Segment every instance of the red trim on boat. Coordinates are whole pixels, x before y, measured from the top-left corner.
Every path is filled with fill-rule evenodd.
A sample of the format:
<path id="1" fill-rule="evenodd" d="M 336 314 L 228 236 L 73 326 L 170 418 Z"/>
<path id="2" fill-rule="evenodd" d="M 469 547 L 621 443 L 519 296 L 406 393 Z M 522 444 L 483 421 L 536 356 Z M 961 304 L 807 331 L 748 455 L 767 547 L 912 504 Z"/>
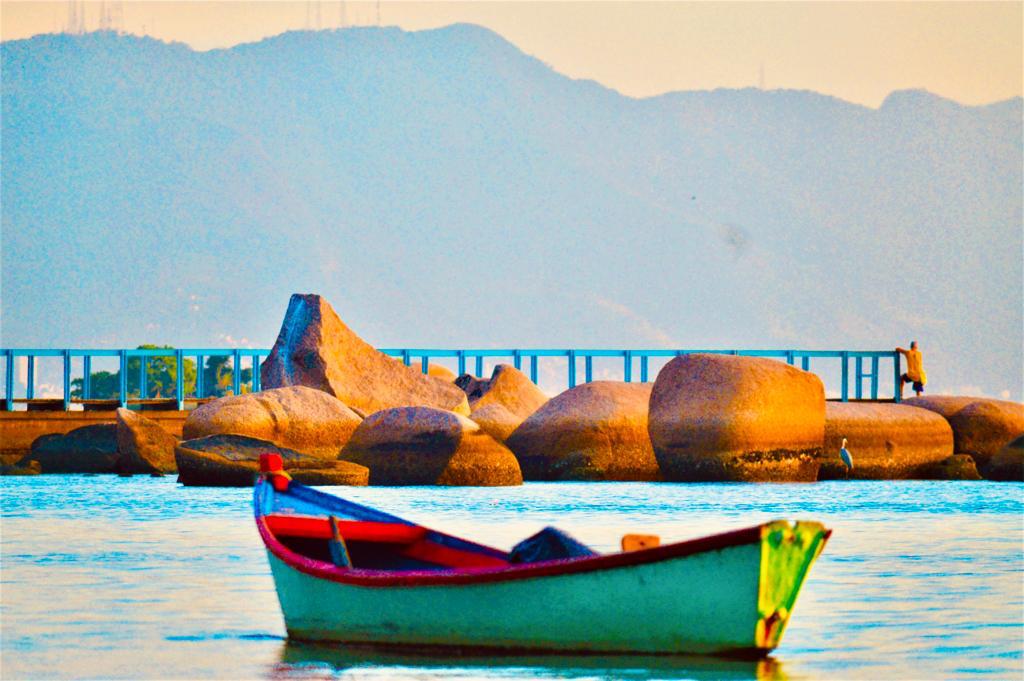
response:
<path id="1" fill-rule="evenodd" d="M 469 568 L 504 567 L 510 565 L 507 560 L 487 555 L 445 546 L 435 542 L 424 539 L 414 543 L 402 551 L 403 556 L 458 569 Z"/>
<path id="2" fill-rule="evenodd" d="M 510 564 L 491 567 L 472 567 L 449 570 L 427 571 L 388 571 L 338 567 L 295 553 L 283 545 L 272 533 L 264 516 L 256 516 L 256 524 L 261 537 L 270 552 L 292 568 L 315 577 L 346 584 L 374 587 L 477 584 L 581 573 L 639 565 L 761 542 L 761 526 L 756 526 L 643 550 L 529 564 Z"/>
<path id="3" fill-rule="evenodd" d="M 338 520 L 338 526 L 342 538 L 348 541 L 365 541 L 386 543 L 409 544 L 421 539 L 426 535 L 427 529 L 421 526 L 398 523 L 365 521 Z M 329 519 L 324 517 L 282 514 L 269 514 L 264 517 L 270 530 L 274 535 L 281 536 L 323 539 L 333 539 L 333 534 Z"/>

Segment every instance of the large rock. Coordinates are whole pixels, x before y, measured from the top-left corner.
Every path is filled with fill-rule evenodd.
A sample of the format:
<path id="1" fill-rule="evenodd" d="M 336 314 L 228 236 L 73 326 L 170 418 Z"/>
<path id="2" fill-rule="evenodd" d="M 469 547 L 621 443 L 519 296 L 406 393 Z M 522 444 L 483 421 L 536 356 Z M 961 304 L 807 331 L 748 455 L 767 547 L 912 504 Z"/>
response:
<path id="1" fill-rule="evenodd" d="M 827 402 L 825 409 L 825 442 L 823 456 L 826 461 L 839 461 L 839 453 L 844 437 L 848 440 L 847 448 L 853 457 L 854 468 L 848 477 L 862 479 L 907 479 L 931 477 L 928 471 L 933 466 L 953 455 L 953 432 L 946 420 L 934 412 L 900 404 L 883 403 Z M 821 470 L 824 474 L 831 466 Z"/>
<path id="2" fill-rule="evenodd" d="M 983 470 L 986 479 L 998 481 L 1013 481 L 1024 482 L 1024 436 L 1020 436 L 1006 445 L 994 456 L 990 460 Z"/>
<path id="3" fill-rule="evenodd" d="M 495 367 L 489 380 L 481 380 L 467 374 L 456 379 L 458 385 L 466 391 L 471 409 L 470 418 L 481 426 L 483 430 L 500 442 L 504 442 L 520 424 L 547 402 L 548 398 L 527 376 L 511 365 L 500 364 Z"/>
<path id="4" fill-rule="evenodd" d="M 1024 405 L 1014 402 L 984 398 L 949 396 L 922 396 L 904 400 L 904 404 L 920 407 L 940 414 L 945 417 L 952 427 L 956 452 L 971 454 L 980 469 L 984 470 L 989 462 L 1003 447 L 1024 433 Z"/>
<path id="5" fill-rule="evenodd" d="M 328 484 L 367 485 L 369 472 L 365 467 L 341 460 L 328 461 L 286 448 L 280 447 L 271 442 L 245 436 L 230 434 L 220 434 L 181 442 L 175 447 L 175 456 L 179 474 L 179 482 L 191 486 L 251 486 L 259 469 L 259 455 L 265 453 L 278 453 L 281 457 L 285 470 L 305 484 Z M 328 470 L 333 476 L 330 482 L 321 482 Z M 295 475 L 299 471 L 306 473 L 305 477 Z"/>
<path id="6" fill-rule="evenodd" d="M 272 442 L 280 446 L 325 459 L 335 459 L 362 418 L 336 398 L 322 391 L 303 386 L 293 386 L 225 397 L 206 403 L 190 413 L 183 427 L 183 439 L 194 439 L 216 434 L 237 434 Z"/>
<path id="7" fill-rule="evenodd" d="M 41 474 L 42 470 L 39 462 L 34 460 L 24 459 L 15 465 L 0 465 L 0 476 L 32 476 Z"/>
<path id="8" fill-rule="evenodd" d="M 178 440 L 167 432 L 156 422 L 128 409 L 120 408 L 116 412 L 116 436 L 119 459 L 117 467 L 120 474 L 174 473 L 177 469 L 173 452 Z"/>
<path id="9" fill-rule="evenodd" d="M 472 485 L 489 486 L 521 484 L 522 478 L 518 463 L 512 452 L 489 436 L 474 422 L 459 414 L 429 407 L 403 407 L 376 412 L 361 423 L 341 453 L 341 458 L 367 466 L 370 470 L 370 485 Z"/>
<path id="10" fill-rule="evenodd" d="M 451 382 L 423 374 L 418 367 L 408 367 L 379 352 L 360 338 L 343 323 L 325 299 L 313 294 L 294 294 L 291 298 L 279 336 L 270 354 L 261 366 L 261 381 L 265 389 L 301 385 L 324 391 L 366 414 L 398 406 L 429 406 L 469 415 L 469 407 L 465 394 Z"/>
<path id="11" fill-rule="evenodd" d="M 663 368 L 656 379 L 651 396 L 648 427 L 657 460 L 666 479 L 676 481 L 812 481 L 816 479 L 824 441 L 825 403 L 823 385 L 817 376 L 772 359 L 710 354 L 695 354 L 676 357 Z"/>
<path id="12" fill-rule="evenodd" d="M 433 363 L 429 363 L 427 374 L 432 377 L 437 378 L 446 382 L 454 382 L 456 379 L 456 374 L 449 368 L 443 365 Z"/>
<path id="13" fill-rule="evenodd" d="M 595 381 L 572 388 L 551 399 L 528 418 L 511 434 L 506 443 L 517 456 L 525 480 L 661 480 L 661 475 L 648 432 L 648 405 L 652 390 L 652 384 Z"/>
<path id="14" fill-rule="evenodd" d="M 933 480 L 982 480 L 972 456 L 965 454 L 954 454 L 933 465 L 921 469 L 920 477 Z"/>
<path id="15" fill-rule="evenodd" d="M 116 423 L 90 425 L 75 429 L 65 434 L 54 434 L 41 436 L 32 443 L 31 451 L 22 461 L 37 460 L 43 473 L 114 473 L 117 469 L 118 455 Z"/>

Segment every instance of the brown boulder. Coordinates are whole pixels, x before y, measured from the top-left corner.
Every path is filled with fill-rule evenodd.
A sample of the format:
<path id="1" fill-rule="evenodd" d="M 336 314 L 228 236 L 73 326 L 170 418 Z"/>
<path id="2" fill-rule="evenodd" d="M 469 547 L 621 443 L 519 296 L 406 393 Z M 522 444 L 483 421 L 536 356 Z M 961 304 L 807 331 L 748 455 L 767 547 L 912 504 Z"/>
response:
<path id="1" fill-rule="evenodd" d="M 259 455 L 265 453 L 275 453 L 281 456 L 285 471 L 293 475 L 300 470 L 318 471 L 318 477 L 326 470 L 334 472 L 336 481 L 329 484 L 366 485 L 370 474 L 365 467 L 339 460 L 330 461 L 278 446 L 271 442 L 234 434 L 219 434 L 181 442 L 174 450 L 179 474 L 178 481 L 187 486 L 252 486 L 259 469 Z M 314 479 L 313 473 L 304 479 Z"/>
<path id="2" fill-rule="evenodd" d="M 429 407 L 404 407 L 375 412 L 360 424 L 341 453 L 342 458 L 367 466 L 370 470 L 370 485 L 465 485 L 492 486 L 521 484 L 522 478 L 516 458 L 507 448 L 490 437 L 474 422 L 459 414 Z"/>
<path id="3" fill-rule="evenodd" d="M 651 384 L 596 381 L 577 386 L 549 400 L 519 426 L 506 441 L 516 456 L 526 480 L 601 480 L 642 481 L 661 480 L 661 475 L 648 432 L 648 405 L 652 389 Z"/>
<path id="4" fill-rule="evenodd" d="M 0 476 L 26 476 L 39 475 L 42 471 L 39 461 L 25 459 L 19 462 L 15 465 L 0 465 Z"/>
<path id="5" fill-rule="evenodd" d="M 427 375 L 440 379 L 446 382 L 453 383 L 456 378 L 456 374 L 450 369 L 444 365 L 429 363 L 428 368 Z"/>
<path id="6" fill-rule="evenodd" d="M 984 468 L 985 478 L 996 481 L 1013 481 L 1024 482 L 1024 435 L 1017 438 L 1002 448 L 999 453 L 992 457 Z"/>
<path id="7" fill-rule="evenodd" d="M 924 396 L 905 399 L 904 404 L 924 408 L 940 414 L 947 419 L 953 430 L 955 451 L 970 454 L 980 468 L 984 470 L 990 459 L 994 456 L 1007 444 L 1024 434 L 1024 405 L 1014 402 L 984 398 L 949 396 Z"/>
<path id="8" fill-rule="evenodd" d="M 500 442 L 504 442 L 519 425 L 548 401 L 547 396 L 522 372 L 507 364 L 500 364 L 495 367 L 489 380 L 481 380 L 466 374 L 458 379 L 460 387 L 466 391 L 471 409 L 470 418 L 481 426 L 483 430 Z"/>
<path id="9" fill-rule="evenodd" d="M 73 430 L 65 434 L 52 434 L 39 437 L 32 443 L 31 452 L 21 461 L 37 460 L 43 473 L 116 473 L 118 454 L 116 425 L 112 423 L 85 426 Z"/>
<path id="10" fill-rule="evenodd" d="M 300 385 L 315 388 L 335 396 L 343 402 L 368 414 L 384 409 L 402 406 L 429 406 L 469 415 L 469 408 L 465 394 L 453 383 L 422 373 L 418 367 L 408 367 L 379 352 L 360 338 L 344 324 L 326 300 L 315 294 L 294 294 L 291 298 L 279 336 L 270 354 L 261 366 L 261 382 L 266 389 Z"/>
<path id="11" fill-rule="evenodd" d="M 341 461 L 325 462 L 323 468 L 293 468 L 289 473 L 294 481 L 309 486 L 367 486 L 370 472 L 365 467 Z"/>
<path id="12" fill-rule="evenodd" d="M 156 422 L 128 409 L 120 408 L 116 412 L 116 435 L 119 459 L 118 464 L 118 473 L 127 474 L 172 473 L 177 471 L 174 456 L 174 449 L 178 440 L 166 431 Z"/>
<path id="13" fill-rule="evenodd" d="M 955 454 L 936 463 L 921 469 L 919 478 L 935 480 L 982 480 L 972 456 L 965 454 Z"/>
<path id="14" fill-rule="evenodd" d="M 303 386 L 294 386 L 220 398 L 199 407 L 190 413 L 183 427 L 184 439 L 194 439 L 210 435 L 232 433 L 272 442 L 280 446 L 325 459 L 335 459 L 340 451 L 362 419 L 338 399 L 324 392 Z"/>
<path id="15" fill-rule="evenodd" d="M 712 354 L 694 354 L 676 357 L 659 372 L 651 394 L 648 430 L 664 478 L 674 481 L 812 481 L 816 479 L 824 440 L 825 403 L 823 385 L 817 376 L 772 359 Z"/>
<path id="16" fill-rule="evenodd" d="M 848 440 L 847 448 L 853 459 L 854 467 L 847 477 L 862 479 L 907 479 L 927 477 L 927 469 L 953 455 L 953 433 L 947 422 L 939 415 L 924 409 L 899 404 L 883 403 L 827 402 L 825 409 L 825 439 L 823 459 L 839 461 L 839 453 L 844 437 Z"/>

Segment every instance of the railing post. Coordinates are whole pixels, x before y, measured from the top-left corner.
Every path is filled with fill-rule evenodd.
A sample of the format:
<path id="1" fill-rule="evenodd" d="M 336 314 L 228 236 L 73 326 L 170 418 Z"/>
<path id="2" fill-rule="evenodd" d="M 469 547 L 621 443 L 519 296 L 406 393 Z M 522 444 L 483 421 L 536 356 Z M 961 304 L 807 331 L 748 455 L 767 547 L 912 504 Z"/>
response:
<path id="1" fill-rule="evenodd" d="M 640 361 L 640 369 L 641 383 L 647 383 L 649 378 L 649 357 L 646 355 L 642 355 Z"/>
<path id="2" fill-rule="evenodd" d="M 128 384 L 127 375 L 127 370 L 128 366 L 127 359 L 127 351 L 123 349 L 119 351 L 119 400 L 121 408 L 128 408 L 128 395 L 127 388 Z"/>
<path id="3" fill-rule="evenodd" d="M 241 354 L 239 349 L 235 347 L 232 357 L 233 367 L 232 371 L 233 387 L 233 394 L 237 395 L 241 393 Z"/>
<path id="4" fill-rule="evenodd" d="M 425 355 L 421 357 L 421 370 L 423 374 L 429 374 L 429 357 Z"/>
<path id="5" fill-rule="evenodd" d="M 196 390 L 196 399 L 202 399 L 204 391 L 204 355 L 196 355 L 197 365 Z"/>
<path id="6" fill-rule="evenodd" d="M 793 366 L 795 362 L 794 351 L 790 350 L 786 352 L 786 360 L 789 365 Z"/>
<path id="7" fill-rule="evenodd" d="M 27 355 L 27 369 L 26 392 L 26 398 L 30 400 L 34 398 L 35 370 L 35 357 L 32 355 Z"/>
<path id="8" fill-rule="evenodd" d="M 567 352 L 568 362 L 568 386 L 570 389 L 576 386 L 576 357 L 574 349 Z"/>
<path id="9" fill-rule="evenodd" d="M 403 363 L 406 366 L 411 366 L 411 356 L 408 349 L 404 349 L 401 354 Z"/>
<path id="10" fill-rule="evenodd" d="M 538 384 L 538 368 L 539 358 L 536 354 L 531 356 L 530 371 L 530 376 L 531 380 L 534 384 Z"/>
<path id="11" fill-rule="evenodd" d="M 871 358 L 871 370 L 872 374 L 871 379 L 871 400 L 878 400 L 879 376 L 879 359 L 877 355 Z"/>
<path id="12" fill-rule="evenodd" d="M 629 383 L 632 381 L 632 353 L 629 349 L 624 352 L 624 382 Z"/>
<path id="13" fill-rule="evenodd" d="M 252 386 L 253 392 L 261 392 L 261 365 L 258 354 L 254 354 L 252 357 Z"/>
<path id="14" fill-rule="evenodd" d="M 83 358 L 83 399 L 91 399 L 91 376 L 92 372 L 91 367 L 91 356 L 85 355 Z"/>
<path id="15" fill-rule="evenodd" d="M 810 371 L 810 358 L 807 354 L 801 357 L 801 367 L 803 371 Z"/>
<path id="16" fill-rule="evenodd" d="M 858 400 L 862 399 L 862 391 L 863 373 L 862 357 L 858 355 L 855 359 L 855 371 L 856 375 L 855 396 Z"/>
<path id="17" fill-rule="evenodd" d="M 593 378 L 593 358 L 589 355 L 585 355 L 585 382 L 587 383 L 592 382 Z"/>
<path id="18" fill-rule="evenodd" d="M 484 370 L 484 359 L 482 355 L 478 354 L 475 359 L 475 375 L 480 378 L 484 377 L 483 376 Z"/>
<path id="19" fill-rule="evenodd" d="M 140 364 L 139 371 L 139 391 L 140 399 L 147 399 L 148 397 L 147 373 L 148 365 L 148 357 L 143 355 L 139 357 Z"/>
<path id="20" fill-rule="evenodd" d="M 13 350 L 9 349 L 5 351 L 6 359 L 5 392 L 6 411 L 14 411 L 14 355 Z"/>
<path id="21" fill-rule="evenodd" d="M 179 349 L 175 351 L 176 373 L 176 378 L 175 395 L 177 403 L 177 410 L 180 411 L 184 410 L 184 361 L 183 350 Z M 237 385 L 239 377 L 237 359 L 234 368 L 234 378 Z M 235 352 L 237 357 L 237 349 Z"/>
<path id="22" fill-rule="evenodd" d="M 464 350 L 457 350 L 457 356 L 458 372 L 460 376 L 466 374 L 466 359 Z"/>
<path id="23" fill-rule="evenodd" d="M 70 410 L 71 398 L 71 359 L 70 350 L 66 349 L 62 351 L 63 359 L 63 391 L 64 411 Z"/>
<path id="24" fill-rule="evenodd" d="M 841 402 L 848 402 L 849 400 L 848 386 L 849 382 L 849 376 L 848 351 L 841 351 Z"/>
<path id="25" fill-rule="evenodd" d="M 521 371 L 522 367 L 522 358 L 520 350 L 513 350 L 513 364 L 516 369 Z"/>
<path id="26" fill-rule="evenodd" d="M 894 351 L 892 354 L 894 363 L 894 393 L 893 397 L 895 403 L 901 403 L 901 358 L 899 353 Z"/>

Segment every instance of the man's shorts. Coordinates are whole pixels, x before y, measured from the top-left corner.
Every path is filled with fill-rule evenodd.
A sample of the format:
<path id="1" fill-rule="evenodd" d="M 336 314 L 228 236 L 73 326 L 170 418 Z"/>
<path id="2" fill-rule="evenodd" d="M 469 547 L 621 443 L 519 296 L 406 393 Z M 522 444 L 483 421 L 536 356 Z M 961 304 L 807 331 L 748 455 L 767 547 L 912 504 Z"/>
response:
<path id="1" fill-rule="evenodd" d="M 902 382 L 905 383 L 912 382 L 913 386 L 913 390 L 916 392 L 924 392 L 924 384 L 918 381 L 912 381 L 908 374 L 905 373 L 901 375 Z"/>

